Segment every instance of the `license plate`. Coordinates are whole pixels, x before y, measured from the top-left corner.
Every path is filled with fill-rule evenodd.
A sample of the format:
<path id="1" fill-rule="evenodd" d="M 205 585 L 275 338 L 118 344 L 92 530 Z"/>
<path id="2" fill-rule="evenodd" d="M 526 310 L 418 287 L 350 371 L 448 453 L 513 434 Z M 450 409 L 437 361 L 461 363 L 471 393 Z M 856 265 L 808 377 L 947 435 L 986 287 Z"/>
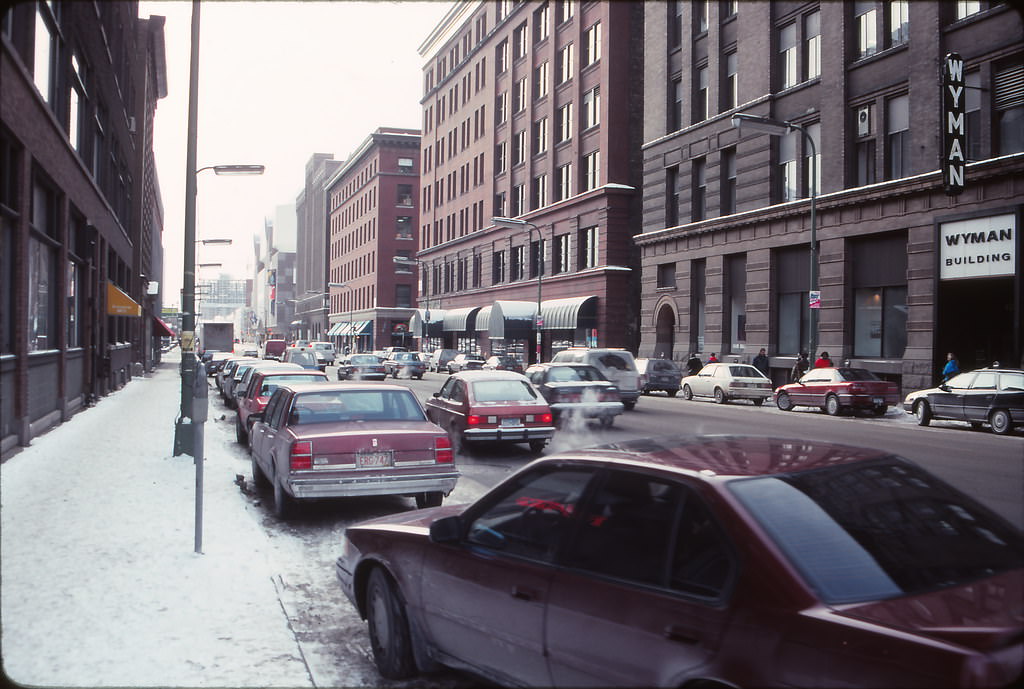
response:
<path id="1" fill-rule="evenodd" d="M 384 467 L 393 465 L 393 451 L 387 450 L 388 451 L 366 452 L 357 453 L 357 467 Z"/>
<path id="2" fill-rule="evenodd" d="M 523 425 L 520 418 L 501 418 L 501 427 L 518 427 Z"/>
<path id="3" fill-rule="evenodd" d="M 884 398 L 878 397 L 874 397 L 873 400 L 873 404 L 877 405 L 881 405 L 884 404 Z"/>

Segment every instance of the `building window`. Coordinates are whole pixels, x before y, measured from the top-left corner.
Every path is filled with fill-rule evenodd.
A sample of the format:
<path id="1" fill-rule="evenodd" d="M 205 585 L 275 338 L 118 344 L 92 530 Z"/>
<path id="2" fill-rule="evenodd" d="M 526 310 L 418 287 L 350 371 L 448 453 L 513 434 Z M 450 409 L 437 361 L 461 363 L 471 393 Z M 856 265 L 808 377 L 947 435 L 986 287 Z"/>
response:
<path id="1" fill-rule="evenodd" d="M 507 120 L 508 114 L 508 91 L 503 91 L 497 95 L 495 105 L 495 115 L 496 125 L 504 124 Z"/>
<path id="2" fill-rule="evenodd" d="M 531 193 L 531 208 L 535 210 L 542 208 L 547 205 L 548 192 L 547 191 L 548 178 L 547 174 L 541 174 L 533 179 Z"/>
<path id="3" fill-rule="evenodd" d="M 681 77 L 678 76 L 672 79 L 671 84 L 670 94 L 672 98 L 669 109 L 669 131 L 677 131 L 683 128 L 683 86 Z"/>
<path id="4" fill-rule="evenodd" d="M 709 23 L 709 0 L 696 0 L 693 3 L 693 7 L 695 26 L 696 33 L 704 33 L 708 31 Z"/>
<path id="5" fill-rule="evenodd" d="M 776 277 L 776 312 L 775 327 L 779 355 L 795 355 L 799 353 L 807 340 L 808 330 L 809 247 L 795 247 L 778 250 L 775 254 L 774 272 Z"/>
<path id="6" fill-rule="evenodd" d="M 398 158 L 397 164 L 398 166 L 398 171 L 404 173 L 409 173 L 413 172 L 413 158 Z"/>
<path id="7" fill-rule="evenodd" d="M 820 12 L 817 11 L 804 16 L 804 43 L 805 79 L 810 80 L 820 77 L 821 73 L 821 43 L 820 20 Z"/>
<path id="8" fill-rule="evenodd" d="M 68 138 L 72 146 L 81 154 L 83 150 L 82 126 L 85 121 L 86 103 L 86 91 L 83 70 L 76 55 L 71 55 L 71 70 L 69 76 L 69 107 Z"/>
<path id="9" fill-rule="evenodd" d="M 779 201 L 783 203 L 797 199 L 799 191 L 799 180 L 797 174 L 797 159 L 798 141 L 801 134 L 797 131 L 792 131 L 782 136 L 777 138 L 779 150 L 779 176 L 778 180 L 779 190 Z"/>
<path id="10" fill-rule="evenodd" d="M 594 151 L 584 156 L 584 187 L 583 191 L 589 191 L 597 188 L 600 184 L 600 151 Z"/>
<path id="11" fill-rule="evenodd" d="M 502 191 L 495 194 L 493 215 L 499 217 L 507 217 L 507 197 L 506 192 Z"/>
<path id="12" fill-rule="evenodd" d="M 888 35 L 890 47 L 901 45 L 905 43 L 909 40 L 909 4 L 908 0 L 890 0 L 888 11 Z"/>
<path id="13" fill-rule="evenodd" d="M 706 321 L 706 259 L 698 259 L 691 262 L 690 285 L 690 351 L 695 353 L 704 351 Z"/>
<path id="14" fill-rule="evenodd" d="M 877 236 L 868 240 L 853 242 L 851 247 L 852 261 L 852 279 L 854 310 L 853 356 L 865 357 L 902 358 L 907 342 L 907 309 L 906 305 L 907 237 L 903 232 L 887 236 Z"/>
<path id="15" fill-rule="evenodd" d="M 29 352 L 56 348 L 57 284 L 57 253 L 58 221 L 57 196 L 51 189 L 38 182 L 34 185 L 30 220 L 32 232 L 28 248 L 28 338 Z"/>
<path id="16" fill-rule="evenodd" d="M 32 68 L 34 82 L 43 100 L 52 105 L 53 94 L 52 90 L 56 82 L 55 65 L 55 42 L 53 37 L 57 32 L 51 11 L 49 3 L 38 3 L 35 20 L 34 62 Z"/>
<path id="17" fill-rule="evenodd" d="M 526 136 L 526 129 L 515 132 L 512 141 L 512 166 L 521 164 L 525 162 L 527 141 Z"/>
<path id="18" fill-rule="evenodd" d="M 554 251 L 552 273 L 565 273 L 570 271 L 570 252 L 571 250 L 569 234 L 564 234 L 554 237 Z"/>
<path id="19" fill-rule="evenodd" d="M 544 117 L 533 124 L 533 151 L 534 155 L 542 154 L 547 151 L 549 135 L 548 126 L 548 118 Z"/>
<path id="20" fill-rule="evenodd" d="M 67 315 L 66 346 L 72 348 L 81 346 L 80 333 L 82 321 L 81 316 L 81 305 L 82 301 L 81 282 L 82 269 L 75 261 L 67 261 L 67 273 L 66 298 L 65 302 Z"/>
<path id="21" fill-rule="evenodd" d="M 589 268 L 597 267 L 599 263 L 598 248 L 598 227 L 592 227 L 584 228 L 579 231 L 580 237 L 579 244 L 580 250 L 580 254 L 578 263 L 581 270 Z"/>
<path id="22" fill-rule="evenodd" d="M 525 278 L 525 246 L 520 245 L 511 248 L 510 277 L 511 281 L 517 281 Z"/>
<path id="23" fill-rule="evenodd" d="M 727 293 L 725 300 L 728 311 L 727 318 L 727 340 L 730 353 L 736 354 L 744 352 L 746 339 L 746 254 L 740 254 L 725 257 L 726 285 Z"/>
<path id="24" fill-rule="evenodd" d="M 691 221 L 695 222 L 705 219 L 706 215 L 706 162 L 705 158 L 697 158 L 692 163 L 691 217 Z"/>
<path id="25" fill-rule="evenodd" d="M 396 219 L 396 237 L 406 239 L 413 239 L 412 224 L 412 216 L 398 216 Z"/>
<path id="26" fill-rule="evenodd" d="M 571 163 L 560 166 L 557 170 L 558 176 L 556 183 L 556 202 L 570 198 L 573 194 L 572 189 L 572 168 Z"/>
<path id="27" fill-rule="evenodd" d="M 561 84 L 572 79 L 574 73 L 573 56 L 573 44 L 569 43 L 559 50 L 558 55 L 557 70 L 556 79 L 558 84 Z"/>
<path id="28" fill-rule="evenodd" d="M 512 103 L 512 109 L 513 113 L 518 113 L 526 109 L 528 97 L 528 78 L 524 77 L 516 82 L 513 88 Z"/>
<path id="29" fill-rule="evenodd" d="M 725 73 L 723 79 L 723 85 L 721 93 L 721 111 L 726 111 L 736 107 L 738 103 L 737 54 L 735 51 L 724 55 L 723 64 Z"/>
<path id="30" fill-rule="evenodd" d="M 600 123 L 600 110 L 601 106 L 600 95 L 600 88 L 596 87 L 583 94 L 582 113 L 582 126 L 583 130 L 596 126 Z"/>
<path id="31" fill-rule="evenodd" d="M 548 38 L 550 29 L 550 12 L 548 3 L 545 3 L 533 13 L 534 39 L 534 43 L 538 43 Z"/>
<path id="32" fill-rule="evenodd" d="M 665 221 L 666 227 L 676 227 L 679 223 L 679 168 L 677 164 L 666 168 L 665 193 L 666 197 L 665 210 L 666 210 Z"/>
<path id="33" fill-rule="evenodd" d="M 584 34 L 584 39 L 582 60 L 583 68 L 595 63 L 601 59 L 601 24 L 599 21 L 586 30 Z"/>
<path id="34" fill-rule="evenodd" d="M 480 288 L 482 284 L 482 268 L 483 262 L 480 256 L 474 254 L 473 258 L 472 277 L 472 288 Z"/>
<path id="35" fill-rule="evenodd" d="M 982 147 L 981 137 L 982 133 L 981 92 L 981 76 L 979 71 L 973 71 L 965 74 L 965 111 L 967 142 L 967 157 L 969 161 L 978 161 L 985 157 Z"/>
<path id="36" fill-rule="evenodd" d="M 558 133 L 558 143 L 570 140 L 572 136 L 573 126 L 573 108 L 572 103 L 568 103 L 558 109 L 559 122 Z"/>
<path id="37" fill-rule="evenodd" d="M 413 206 L 413 187 L 409 184 L 399 184 L 396 186 L 397 194 L 396 204 L 400 206 Z"/>
<path id="38" fill-rule="evenodd" d="M 497 44 L 495 51 L 495 71 L 497 75 L 504 73 L 508 67 L 508 40 L 506 39 Z"/>
<path id="39" fill-rule="evenodd" d="M 886 133 L 887 179 L 899 179 L 910 174 L 909 96 L 904 95 L 889 99 L 886 103 Z"/>
<path id="40" fill-rule="evenodd" d="M 980 0 L 957 0 L 956 5 L 956 19 L 961 20 L 978 13 L 981 11 L 981 4 Z"/>
<path id="41" fill-rule="evenodd" d="M 670 0 L 667 4 L 669 31 L 669 49 L 673 50 L 681 48 L 682 44 L 683 6 L 683 0 Z"/>
<path id="42" fill-rule="evenodd" d="M 547 96 L 549 88 L 549 63 L 546 61 L 534 69 L 534 95 L 535 99 L 540 99 Z"/>
<path id="43" fill-rule="evenodd" d="M 574 15 L 574 7 L 576 0 L 556 0 L 556 17 L 559 25 L 571 20 Z"/>
<path id="44" fill-rule="evenodd" d="M 516 217 L 526 212 L 525 201 L 525 185 L 521 184 L 513 185 L 512 192 L 512 206 L 511 211 L 512 217 Z"/>
<path id="45" fill-rule="evenodd" d="M 801 141 L 804 146 L 804 171 L 807 181 L 804 185 L 807 197 L 811 195 L 811 176 L 813 170 L 813 189 L 817 194 L 821 193 L 821 154 L 820 123 L 805 125 L 806 133 L 814 143 L 814 153 L 812 157 L 812 151 L 805 138 L 801 136 Z"/>
<path id="46" fill-rule="evenodd" d="M 543 273 L 544 267 L 544 259 L 545 244 L 542 238 L 530 243 L 530 272 L 529 277 L 534 278 L 538 276 L 538 274 Z"/>
<path id="47" fill-rule="evenodd" d="M 507 171 L 507 142 L 503 141 L 496 145 L 495 152 L 495 174 L 501 174 Z"/>
<path id="48" fill-rule="evenodd" d="M 721 7 L 721 13 L 723 20 L 727 20 L 737 15 L 738 12 L 739 0 L 722 0 Z"/>
<path id="49" fill-rule="evenodd" d="M 657 288 L 676 288 L 676 262 L 671 263 L 659 264 L 657 267 Z"/>
<path id="50" fill-rule="evenodd" d="M 877 50 L 876 21 L 876 9 L 874 0 L 857 0 L 854 5 L 856 40 L 856 58 L 862 58 L 875 54 Z"/>
<path id="51" fill-rule="evenodd" d="M 694 93 L 693 110 L 694 121 L 699 122 L 707 119 L 709 113 L 708 106 L 708 93 L 709 77 L 707 64 L 697 69 L 695 83 L 696 88 Z"/>
<path id="52" fill-rule="evenodd" d="M 781 27 L 779 34 L 779 71 L 782 89 L 790 88 L 798 83 L 797 59 L 797 30 L 794 22 Z"/>
<path id="53" fill-rule="evenodd" d="M 497 284 L 505 282 L 506 276 L 506 256 L 504 251 L 494 251 L 492 259 L 492 283 Z"/>
<path id="54" fill-rule="evenodd" d="M 395 284 L 395 307 L 400 308 L 412 308 L 412 286 L 407 284 Z"/>
<path id="55" fill-rule="evenodd" d="M 736 212 L 736 190 L 737 186 L 736 171 L 736 148 L 728 148 L 721 151 L 720 173 L 721 191 L 720 190 L 721 215 L 728 215 Z"/>
<path id="56" fill-rule="evenodd" d="M 513 31 L 513 60 L 518 60 L 526 56 L 528 48 L 527 37 L 527 24 L 524 22 Z"/>
<path id="57" fill-rule="evenodd" d="M 999 67 L 994 70 L 993 89 L 996 126 L 994 127 L 995 133 L 998 137 L 997 150 L 999 156 L 1024 151 L 1024 65 L 1018 55 L 1015 63 Z"/>

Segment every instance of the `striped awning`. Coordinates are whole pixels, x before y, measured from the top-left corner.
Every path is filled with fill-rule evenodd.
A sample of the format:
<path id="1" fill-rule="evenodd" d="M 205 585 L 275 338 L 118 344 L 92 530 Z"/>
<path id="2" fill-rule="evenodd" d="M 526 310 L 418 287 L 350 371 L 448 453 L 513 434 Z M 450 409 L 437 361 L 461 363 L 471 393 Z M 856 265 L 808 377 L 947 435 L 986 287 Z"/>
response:
<path id="1" fill-rule="evenodd" d="M 340 322 L 333 324 L 331 328 L 327 331 L 326 336 L 337 336 L 341 334 L 341 330 L 348 325 L 347 322 Z"/>
<path id="2" fill-rule="evenodd" d="M 585 296 L 544 301 L 541 305 L 541 316 L 543 320 L 542 330 L 562 330 L 575 329 L 579 327 L 586 328 L 596 327 L 597 296 Z"/>

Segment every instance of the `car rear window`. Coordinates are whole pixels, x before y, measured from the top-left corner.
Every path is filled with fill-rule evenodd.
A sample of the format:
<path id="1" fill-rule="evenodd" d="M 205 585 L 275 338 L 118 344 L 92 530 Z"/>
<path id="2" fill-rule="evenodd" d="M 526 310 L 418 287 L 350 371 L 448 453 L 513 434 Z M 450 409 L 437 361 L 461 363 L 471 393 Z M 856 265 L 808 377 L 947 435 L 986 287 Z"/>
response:
<path id="1" fill-rule="evenodd" d="M 919 593 L 962 584 L 997 573 L 1024 567 L 1024 538 L 1011 525 L 958 491 L 909 463 L 892 458 L 868 463 L 846 464 L 796 474 L 733 480 L 728 486 L 825 602 L 834 604 L 865 601 Z"/>
<path id="2" fill-rule="evenodd" d="M 288 356 L 288 361 L 292 363 L 303 364 L 316 364 L 315 356 L 309 352 L 303 351 L 297 351 L 295 352 L 291 352 Z"/>
<path id="3" fill-rule="evenodd" d="M 1024 390 L 1024 374 L 1020 373 L 1001 373 L 999 379 L 999 388 L 1002 390 Z"/>
<path id="4" fill-rule="evenodd" d="M 300 394 L 295 398 L 289 421 L 290 425 L 302 425 L 315 423 L 355 421 L 421 421 L 426 419 L 422 409 L 413 394 L 406 390 L 369 390 L 365 391 L 330 391 Z"/>
<path id="5" fill-rule="evenodd" d="M 838 370 L 843 379 L 847 381 L 875 381 L 880 380 L 874 373 L 866 369 L 860 368 L 842 368 Z"/>
<path id="6" fill-rule="evenodd" d="M 380 359 L 373 355 L 358 355 L 356 356 L 352 356 L 349 360 L 351 364 L 362 365 L 372 365 L 380 363 Z"/>
<path id="7" fill-rule="evenodd" d="M 289 383 L 304 382 L 302 383 L 326 381 L 326 376 L 318 376 L 311 374 L 298 374 L 294 375 L 275 376 L 271 378 L 265 378 L 261 386 L 260 392 L 260 396 L 270 396 L 282 385 Z"/>
<path id="8" fill-rule="evenodd" d="M 602 365 L 608 368 L 626 371 L 634 370 L 631 362 L 621 355 L 611 353 L 607 353 L 600 356 L 599 360 Z"/>
<path id="9" fill-rule="evenodd" d="M 751 366 L 740 365 L 738 366 L 730 366 L 729 369 L 733 377 L 763 377 L 763 374 L 757 369 Z"/>
<path id="10" fill-rule="evenodd" d="M 537 395 L 526 381 L 514 380 L 490 380 L 486 381 L 477 381 L 472 384 L 473 396 L 477 402 L 507 402 L 526 401 L 531 402 L 536 401 Z"/>

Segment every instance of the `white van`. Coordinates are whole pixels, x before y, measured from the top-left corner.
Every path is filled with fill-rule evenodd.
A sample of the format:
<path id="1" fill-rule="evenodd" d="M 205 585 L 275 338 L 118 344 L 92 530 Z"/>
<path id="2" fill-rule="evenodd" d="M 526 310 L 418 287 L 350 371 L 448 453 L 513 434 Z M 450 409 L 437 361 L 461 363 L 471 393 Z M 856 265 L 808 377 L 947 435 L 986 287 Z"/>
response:
<path id="1" fill-rule="evenodd" d="M 633 355 L 628 350 L 604 348 L 569 348 L 555 354 L 551 362 L 560 363 L 582 363 L 592 365 L 599 369 L 604 376 L 618 387 L 623 405 L 628 411 L 634 408 L 640 395 L 639 373 Z"/>

